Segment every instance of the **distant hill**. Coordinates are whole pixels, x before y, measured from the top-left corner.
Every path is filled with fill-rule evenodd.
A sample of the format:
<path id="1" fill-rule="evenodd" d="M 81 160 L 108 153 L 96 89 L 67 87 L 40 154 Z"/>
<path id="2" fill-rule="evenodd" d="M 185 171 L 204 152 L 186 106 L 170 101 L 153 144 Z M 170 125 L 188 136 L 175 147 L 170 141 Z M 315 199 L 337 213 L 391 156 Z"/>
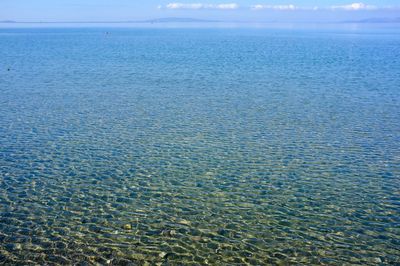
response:
<path id="1" fill-rule="evenodd" d="M 2 20 L 4 21 L 0 21 L 0 23 L 16 23 L 16 21 L 8 20 Z"/>
<path id="2" fill-rule="evenodd" d="M 345 21 L 345 23 L 400 23 L 400 17 L 396 18 L 372 18 L 360 20 L 354 21 Z"/>
<path id="3" fill-rule="evenodd" d="M 147 23 L 196 23 L 213 22 L 217 22 L 219 21 L 210 20 L 206 20 L 190 18 L 159 18 L 157 19 L 153 19 L 144 21 L 140 21 L 140 22 Z"/>

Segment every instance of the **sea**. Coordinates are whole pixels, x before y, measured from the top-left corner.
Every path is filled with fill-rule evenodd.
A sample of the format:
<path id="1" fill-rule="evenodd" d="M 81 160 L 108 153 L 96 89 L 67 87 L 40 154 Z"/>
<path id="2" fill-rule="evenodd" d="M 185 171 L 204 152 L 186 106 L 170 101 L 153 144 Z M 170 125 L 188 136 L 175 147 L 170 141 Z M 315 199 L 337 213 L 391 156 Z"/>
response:
<path id="1" fill-rule="evenodd" d="M 60 24 L 11 25 L 3 23 L 0 28 L 0 264 L 15 265 L 400 265 L 400 24 L 279 25 L 171 26 Z"/>

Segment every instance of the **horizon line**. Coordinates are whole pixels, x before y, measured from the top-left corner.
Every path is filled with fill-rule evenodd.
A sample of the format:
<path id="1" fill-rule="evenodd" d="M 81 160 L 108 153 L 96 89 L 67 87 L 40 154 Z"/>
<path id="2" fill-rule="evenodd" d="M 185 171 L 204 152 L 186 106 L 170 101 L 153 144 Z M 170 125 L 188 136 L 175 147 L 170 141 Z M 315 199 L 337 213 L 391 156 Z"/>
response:
<path id="1" fill-rule="evenodd" d="M 78 21 L 80 20 L 72 21 L 27 21 L 5 20 L 0 20 L 0 24 L 65 24 L 69 23 L 74 24 L 96 24 L 105 23 L 116 24 L 129 23 L 136 24 L 175 23 L 323 23 L 327 24 L 332 23 L 393 23 L 400 23 L 400 17 L 391 18 L 373 17 L 364 19 L 356 20 L 330 21 L 319 21 L 315 20 L 305 21 L 284 21 L 272 20 L 268 21 L 232 20 L 216 20 L 202 19 L 183 17 L 167 17 L 163 18 L 158 18 L 143 20 L 125 20 L 103 21 L 99 20 L 89 21 Z"/>

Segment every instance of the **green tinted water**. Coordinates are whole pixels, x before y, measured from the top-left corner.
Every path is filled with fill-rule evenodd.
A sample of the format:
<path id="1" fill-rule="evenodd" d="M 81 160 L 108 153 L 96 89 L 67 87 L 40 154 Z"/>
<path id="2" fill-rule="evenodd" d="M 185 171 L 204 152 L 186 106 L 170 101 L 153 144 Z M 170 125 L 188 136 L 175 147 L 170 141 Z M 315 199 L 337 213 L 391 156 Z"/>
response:
<path id="1" fill-rule="evenodd" d="M 6 264 L 41 264 L 184 265 L 347 264 L 400 264 L 400 107 L 400 35 L 375 32 L 331 32 L 257 30 L 51 29 L 2 29 L 0 36 L 0 262 Z"/>

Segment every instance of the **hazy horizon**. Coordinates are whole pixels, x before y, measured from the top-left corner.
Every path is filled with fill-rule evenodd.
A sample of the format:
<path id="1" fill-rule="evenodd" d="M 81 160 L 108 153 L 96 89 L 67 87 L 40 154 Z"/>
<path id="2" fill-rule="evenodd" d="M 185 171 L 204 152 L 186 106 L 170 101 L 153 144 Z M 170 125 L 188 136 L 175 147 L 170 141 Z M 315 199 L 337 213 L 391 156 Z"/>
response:
<path id="1" fill-rule="evenodd" d="M 246 1 L 242 0 L 236 1 L 180 1 L 176 2 L 155 0 L 148 1 L 144 3 L 138 3 L 125 0 L 118 0 L 114 1 L 106 0 L 97 1 L 89 0 L 84 3 L 75 0 L 71 1 L 61 0 L 57 1 L 43 0 L 30 1 L 26 0 L 15 1 L 9 0 L 1 0 L 0 5 L 0 21 L 33 22 L 110 22 L 139 21 L 163 18 L 187 18 L 205 20 L 215 20 L 223 22 L 327 22 L 355 21 L 374 18 L 385 19 L 394 19 L 399 17 L 400 4 L 396 1 L 391 0 L 379 1 L 374 0 L 359 2 L 336 0 L 327 1 L 322 4 L 318 1 L 309 0 L 295 1 Z"/>

